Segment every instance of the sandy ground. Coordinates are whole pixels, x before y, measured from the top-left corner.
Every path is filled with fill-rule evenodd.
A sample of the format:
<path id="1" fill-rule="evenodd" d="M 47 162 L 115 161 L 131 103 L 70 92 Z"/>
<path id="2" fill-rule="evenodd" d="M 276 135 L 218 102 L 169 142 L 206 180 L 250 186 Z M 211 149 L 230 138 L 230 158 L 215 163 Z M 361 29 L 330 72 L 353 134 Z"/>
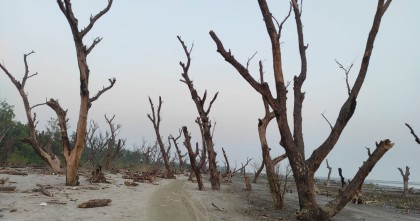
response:
<path id="1" fill-rule="evenodd" d="M 44 173 L 31 171 L 28 176 L 20 176 L 0 174 L 0 178 L 9 177 L 10 185 L 17 186 L 17 191 L 9 193 L 0 192 L 0 220 L 152 220 L 159 220 L 188 221 L 192 220 L 207 221 L 228 220 L 233 221 L 270 220 L 294 220 L 293 214 L 297 207 L 297 194 L 286 194 L 286 207 L 284 211 L 277 211 L 272 209 L 270 197 L 267 186 L 263 181 L 257 184 L 253 184 L 253 192 L 243 190 L 244 186 L 241 177 L 236 177 L 232 184 L 222 184 L 222 191 L 212 191 L 208 182 L 205 183 L 206 191 L 198 191 L 197 184 L 188 182 L 186 176 L 179 176 L 175 179 L 160 179 L 156 185 L 140 183 L 135 187 L 125 186 L 120 174 L 105 174 L 110 184 L 91 184 L 82 176 L 80 180 L 82 185 L 75 187 L 68 187 L 64 186 L 65 175 L 45 175 Z M 413 214 L 407 215 L 390 208 L 365 205 L 349 205 L 332 220 L 341 221 L 363 220 L 367 221 L 386 220 L 420 220 L 420 215 Z M 110 206 L 86 209 L 77 208 L 78 204 L 91 199 L 102 199 L 107 198 L 112 200 Z M 50 185 L 54 187 L 48 190 L 53 193 L 53 198 L 32 190 L 37 188 L 35 184 Z M 319 202 L 328 202 L 328 198 L 320 196 Z M 225 211 L 216 210 L 212 203 L 219 207 Z"/>

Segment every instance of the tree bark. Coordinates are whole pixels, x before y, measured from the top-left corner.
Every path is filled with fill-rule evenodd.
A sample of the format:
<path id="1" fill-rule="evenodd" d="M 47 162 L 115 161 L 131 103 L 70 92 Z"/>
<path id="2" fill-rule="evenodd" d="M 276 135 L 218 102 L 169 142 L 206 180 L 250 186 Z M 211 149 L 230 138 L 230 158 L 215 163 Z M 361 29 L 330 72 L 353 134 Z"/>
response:
<path id="1" fill-rule="evenodd" d="M 295 76 L 293 80 L 294 101 L 293 106 L 293 132 L 289 125 L 287 113 L 287 85 L 284 80 L 281 57 L 280 40 L 282 26 L 287 18 L 280 24 L 274 18 L 268 7 L 266 0 L 258 0 L 260 8 L 272 46 L 272 57 L 276 96 L 275 98 L 271 92 L 268 84 L 260 83 L 254 79 L 247 68 L 236 60 L 231 51 L 226 51 L 221 41 L 213 31 L 210 31 L 210 35 L 217 46 L 217 50 L 225 60 L 233 66 L 238 72 L 256 91 L 260 93 L 272 109 L 276 118 L 278 129 L 281 137 L 280 145 L 283 146 L 289 159 L 297 189 L 301 211 L 300 218 L 304 220 L 328 220 L 344 207 L 339 203 L 333 203 L 336 209 L 323 209 L 317 203 L 313 189 L 314 185 L 314 175 L 322 162 L 334 147 L 345 127 L 353 115 L 357 104 L 357 98 L 366 76 L 375 40 L 378 32 L 382 17 L 392 0 L 378 0 L 378 3 L 372 27 L 369 34 L 359 72 L 352 88 L 347 91 L 350 91 L 347 99 L 342 106 L 335 123 L 331 128 L 331 132 L 322 144 L 312 152 L 310 157 L 306 160 L 302 126 L 302 106 L 305 94 L 302 90 L 302 85 L 306 79 L 307 69 L 307 62 L 306 51 L 309 45 L 305 45 L 303 34 L 303 27 L 301 19 L 302 9 L 297 0 L 291 0 L 291 6 L 294 13 L 298 39 L 298 45 L 301 62 L 301 66 L 299 75 Z M 359 186 L 350 185 L 346 188 L 345 195 L 339 201 L 342 203 L 347 203 L 347 197 L 352 197 Z M 357 180 L 363 180 L 371 170 L 364 171 L 362 166 L 357 174 L 360 174 Z M 373 154 L 368 160 L 372 160 L 372 168 L 381 156 L 376 159 Z M 391 143 L 389 140 L 381 142 Z"/>
<path id="2" fill-rule="evenodd" d="M 183 79 L 182 81 L 188 86 L 190 93 L 198 111 L 201 124 L 202 134 L 206 148 L 208 158 L 210 175 L 210 179 L 212 190 L 220 190 L 220 182 L 219 173 L 217 169 L 216 158 L 216 153 L 214 150 L 214 145 L 212 136 L 211 131 L 211 123 L 209 120 L 208 116 L 211 109 L 212 105 L 217 98 L 218 92 L 216 93 L 205 110 L 204 106 L 207 96 L 207 89 L 204 93 L 202 97 L 199 96 L 193 85 L 193 83 L 190 79 L 188 73 L 191 62 L 190 56 L 192 48 L 188 50 L 185 44 L 178 35 L 177 37 L 181 44 L 187 57 L 187 63 L 180 62 L 180 66 L 182 67 L 183 71 L 182 75 Z"/>

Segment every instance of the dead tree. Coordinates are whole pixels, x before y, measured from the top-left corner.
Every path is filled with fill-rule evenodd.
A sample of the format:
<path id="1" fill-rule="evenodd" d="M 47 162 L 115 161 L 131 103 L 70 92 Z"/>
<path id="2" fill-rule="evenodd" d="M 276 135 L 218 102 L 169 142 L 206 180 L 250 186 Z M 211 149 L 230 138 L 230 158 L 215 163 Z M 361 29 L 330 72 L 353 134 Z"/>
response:
<path id="1" fill-rule="evenodd" d="M 78 185 L 78 167 L 81 155 L 85 147 L 85 138 L 87 130 L 87 118 L 89 110 L 94 102 L 104 93 L 113 87 L 116 81 L 116 78 L 109 79 L 110 85 L 99 90 L 95 96 L 91 97 L 89 89 L 89 82 L 90 72 L 87 61 L 87 57 L 94 48 L 103 39 L 99 37 L 95 38 L 90 46 L 88 46 L 83 43 L 83 39 L 91 30 L 98 19 L 107 13 L 111 7 L 113 0 L 108 0 L 107 6 L 97 14 L 91 17 L 88 25 L 79 30 L 79 23 L 73 12 L 72 5 L 70 0 L 57 0 L 58 5 L 69 24 L 75 45 L 80 77 L 80 98 L 79 117 L 77 122 L 75 142 L 72 146 L 68 135 L 67 120 L 67 110 L 63 109 L 57 100 L 51 99 L 46 104 L 56 112 L 58 118 L 61 134 L 61 140 L 63 148 L 63 152 L 66 163 L 66 185 L 71 186 Z"/>
<path id="2" fill-rule="evenodd" d="M 257 181 L 259 177 L 259 176 L 263 170 L 264 168 L 265 163 L 266 162 L 262 161 L 260 166 L 257 171 L 254 172 L 254 176 L 253 183 L 257 183 Z M 257 168 L 257 164 L 255 162 L 255 169 Z"/>
<path id="3" fill-rule="evenodd" d="M 400 168 L 397 169 L 400 171 L 400 172 L 403 178 L 404 188 L 404 196 L 407 196 L 408 194 L 409 189 L 408 188 L 408 184 L 410 172 L 409 171 L 410 168 L 407 165 L 406 167 L 405 174 L 404 174 L 402 169 Z"/>
<path id="4" fill-rule="evenodd" d="M 116 137 L 118 136 L 120 132 L 121 126 L 120 124 L 115 125 L 112 121 L 114 120 L 115 116 L 115 115 L 110 119 L 109 120 L 105 114 L 105 119 L 109 127 L 110 132 L 110 136 L 107 143 L 106 153 L 104 158 L 103 161 L 103 166 L 105 170 L 109 170 L 117 158 L 120 151 L 124 148 L 126 141 L 125 139 L 118 139 L 118 142 Z"/>
<path id="5" fill-rule="evenodd" d="M 339 175 L 341 180 L 341 184 L 342 188 L 346 187 L 346 184 L 345 179 L 342 174 L 342 169 L 340 168 L 338 168 Z"/>
<path id="6" fill-rule="evenodd" d="M 172 178 L 174 174 L 170 167 L 169 160 L 169 154 L 167 150 L 166 151 L 165 146 L 162 140 L 162 136 L 160 134 L 161 111 L 162 101 L 161 96 L 159 96 L 159 103 L 156 112 L 153 103 L 150 97 L 149 98 L 150 106 L 151 104 L 152 115 L 148 114 L 147 115 L 147 116 L 152 123 L 155 131 L 157 142 L 159 145 L 163 160 L 165 168 L 167 172 L 167 176 L 168 178 Z"/>
<path id="7" fill-rule="evenodd" d="M 228 176 L 231 176 L 231 172 L 229 162 L 225 151 L 223 147 L 222 146 L 223 157 L 224 155 L 226 165 L 226 169 L 225 173 L 222 174 L 223 179 L 224 178 Z"/>
<path id="8" fill-rule="evenodd" d="M 417 136 L 415 132 L 412 128 L 408 123 L 405 123 L 405 124 L 409 129 L 411 134 L 414 136 L 415 140 L 416 143 L 420 144 L 420 140 L 418 136 Z"/>
<path id="9" fill-rule="evenodd" d="M 44 146 L 38 141 L 37 136 L 36 126 L 37 124 L 36 113 L 32 113 L 33 108 L 41 104 L 31 106 L 28 98 L 28 93 L 24 90 L 28 79 L 38 74 L 38 73 L 33 74 L 29 75 L 29 69 L 27 61 L 27 57 L 35 52 L 33 51 L 27 54 L 24 54 L 24 58 L 25 72 L 21 82 L 15 79 L 15 77 L 8 71 L 4 65 L 0 63 L 0 67 L 9 78 L 15 86 L 19 92 L 23 102 L 25 110 L 27 120 L 27 124 L 29 129 L 29 137 L 21 140 L 24 142 L 29 144 L 41 158 L 44 161 L 51 167 L 54 172 L 60 172 L 60 161 L 58 157 L 49 149 L 45 146 Z"/>
<path id="10" fill-rule="evenodd" d="M 181 128 L 179 131 L 179 135 L 176 138 L 171 135 L 168 138 L 169 146 L 171 143 L 171 139 L 176 149 L 177 154 L 179 162 L 179 172 L 182 173 L 184 172 L 184 157 L 185 157 L 187 153 L 186 152 L 183 156 L 177 142 L 177 140 L 181 137 L 182 133 L 182 132 Z"/>
<path id="11" fill-rule="evenodd" d="M 202 130 L 203 134 L 202 134 L 206 148 L 208 157 L 209 168 L 210 174 L 210 179 L 212 190 L 220 190 L 220 182 L 219 173 L 217 169 L 216 158 L 216 152 L 214 151 L 214 147 L 213 138 L 211 132 L 211 122 L 208 116 L 210 112 L 212 105 L 215 101 L 217 97 L 218 91 L 208 105 L 207 109 L 204 107 L 207 96 L 207 91 L 206 89 L 202 97 L 199 96 L 196 90 L 193 85 L 193 83 L 190 79 L 188 73 L 191 62 L 191 57 L 190 57 L 193 46 L 188 50 L 185 44 L 181 39 L 180 36 L 177 36 L 184 50 L 184 52 L 187 58 L 187 63 L 181 62 L 179 63 L 183 70 L 181 82 L 185 83 L 188 87 L 193 100 L 196 106 L 197 110 L 199 114 L 200 126 Z"/>
<path id="12" fill-rule="evenodd" d="M 328 159 L 326 159 L 327 168 L 328 170 L 328 174 L 326 183 L 326 187 L 329 188 L 330 186 L 330 178 L 332 170 L 332 166 L 331 168 L 328 162 Z"/>
<path id="13" fill-rule="evenodd" d="M 306 159 L 304 139 L 302 130 L 303 126 L 302 110 L 305 93 L 301 90 L 307 74 L 307 58 L 306 51 L 308 47 L 304 40 L 303 27 L 301 19 L 302 7 L 297 0 L 291 0 L 291 4 L 295 17 L 301 66 L 300 73 L 293 80 L 293 117 L 288 118 L 287 103 L 287 83 L 284 76 L 280 43 L 281 32 L 284 22 L 278 23 L 269 10 L 266 0 L 258 0 L 261 11 L 271 43 L 274 79 L 275 83 L 275 95 L 272 94 L 268 84 L 262 84 L 253 78 L 248 69 L 238 61 L 230 50 L 226 50 L 221 41 L 214 32 L 210 30 L 210 35 L 216 44 L 218 53 L 239 72 L 242 77 L 258 92 L 262 95 L 274 112 L 281 138 L 280 144 L 284 147 L 290 162 L 299 197 L 300 211 L 299 217 L 304 220 L 329 220 L 339 212 L 350 200 L 357 190 L 359 186 L 377 162 L 393 145 L 392 141 L 384 140 L 377 144 L 377 148 L 359 170 L 348 187 L 334 200 L 325 207 L 321 207 L 316 201 L 313 189 L 314 185 L 314 175 L 320 166 L 322 162 L 334 147 L 342 132 L 354 113 L 359 93 L 367 73 L 375 39 L 377 35 L 382 18 L 392 0 L 378 0 L 377 8 L 372 27 L 370 31 L 360 67 L 359 73 L 352 87 L 348 86 L 348 96 L 341 109 L 335 122 L 331 127 L 331 132 L 322 144 Z M 289 125 L 289 119 L 293 119 L 293 126 Z"/>
<path id="14" fill-rule="evenodd" d="M 184 136 L 185 139 L 184 144 L 188 151 L 190 162 L 192 169 L 191 173 L 195 173 L 195 174 L 197 181 L 198 187 L 200 191 L 204 191 L 204 185 L 202 181 L 201 174 L 201 169 L 196 161 L 196 157 L 198 153 L 198 149 L 195 154 L 192 149 L 191 143 L 191 139 L 190 135 L 186 126 L 183 126 L 182 129 Z"/>

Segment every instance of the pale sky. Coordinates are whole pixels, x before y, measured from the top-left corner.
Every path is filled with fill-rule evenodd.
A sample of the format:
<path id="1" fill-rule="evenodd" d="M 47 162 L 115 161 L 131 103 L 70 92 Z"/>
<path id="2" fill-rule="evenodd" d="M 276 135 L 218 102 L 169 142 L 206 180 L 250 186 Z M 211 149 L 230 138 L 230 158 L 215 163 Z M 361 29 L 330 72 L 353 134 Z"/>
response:
<path id="1" fill-rule="evenodd" d="M 87 58 L 91 72 L 90 90 L 93 95 L 113 77 L 118 78 L 114 88 L 102 95 L 92 106 L 89 117 L 105 127 L 103 114 L 116 114 L 115 122 L 122 124 L 121 136 L 127 139 L 129 148 L 136 144 L 141 144 L 143 139 L 153 142 L 155 134 L 151 123 L 146 116 L 151 111 L 147 97 L 151 96 L 156 104 L 159 94 L 163 98 L 161 134 L 165 139 L 171 133 L 175 135 L 183 125 L 188 126 L 194 141 L 199 141 L 199 130 L 194 122 L 197 112 L 186 85 L 180 82 L 181 72 L 179 61 L 185 61 L 185 56 L 176 36 L 180 35 L 189 46 L 194 42 L 190 74 L 198 91 L 203 93 L 206 88 L 211 96 L 219 90 L 219 96 L 212 108 L 210 118 L 217 123 L 214 136 L 219 164 L 223 166 L 221 147 L 225 148 L 232 164 L 244 162 L 248 156 L 261 162 L 261 151 L 257 130 L 257 119 L 263 117 L 263 105 L 260 97 L 216 51 L 216 46 L 207 32 L 214 30 L 227 48 L 231 49 L 236 58 L 243 63 L 257 51 L 250 67 L 254 77 L 258 79 L 258 59 L 264 62 L 266 80 L 272 83 L 271 46 L 257 2 L 248 0 L 176 1 L 115 1 L 109 12 L 98 21 L 84 41 L 89 46 L 96 36 L 104 37 Z M 334 177 L 338 177 L 337 167 L 342 167 L 345 178 L 351 178 L 367 157 L 365 147 L 375 148 L 375 142 L 388 138 L 396 144 L 380 161 L 367 179 L 402 180 L 397 167 L 411 166 L 410 181 L 420 181 L 420 148 L 403 123 L 408 122 L 420 135 L 420 86 L 419 45 L 420 33 L 420 0 L 394 0 L 385 15 L 375 45 L 366 80 L 359 96 L 356 111 L 334 149 L 328 157 Z M 365 45 L 376 7 L 376 1 L 357 0 L 353 1 L 304 1 L 302 20 L 304 25 L 305 42 L 310 45 L 307 51 L 308 63 L 308 75 L 303 89 L 307 92 L 304 104 L 304 133 L 307 157 L 328 135 L 330 128 L 320 113 L 324 113 L 333 123 L 347 94 L 344 75 L 335 62 L 335 58 L 346 66 L 355 63 L 349 80 L 352 85 L 359 68 Z M 55 1 L 45 1 L 13 0 L 0 2 L 0 24 L 2 31 L 0 38 L 0 60 L 16 78 L 21 79 L 24 71 L 23 54 L 33 51 L 37 52 L 28 58 L 31 73 L 38 72 L 37 76 L 28 80 L 26 88 L 32 105 L 44 102 L 46 98 L 59 99 L 63 108 L 67 109 L 71 130 L 76 127 L 79 103 L 79 77 L 74 45 L 69 26 Z M 282 37 L 283 62 L 286 80 L 291 81 L 300 69 L 294 19 L 293 14 L 284 26 Z M 26 123 L 22 101 L 15 87 L 5 75 L 0 73 L 0 98 L 15 106 L 16 119 Z M 85 1 L 77 0 L 72 3 L 80 27 L 87 25 L 91 14 L 95 14 L 106 6 L 106 1 Z M 285 151 L 278 145 L 279 134 L 274 120 L 270 125 L 268 136 L 273 156 Z M 270 10 L 279 21 L 288 13 L 288 1 L 269 1 Z M 44 129 L 47 120 L 55 114 L 48 106 L 35 108 L 39 121 L 38 130 Z M 317 176 L 327 176 L 325 162 L 317 172 Z M 289 103 L 293 100 L 290 86 Z"/>

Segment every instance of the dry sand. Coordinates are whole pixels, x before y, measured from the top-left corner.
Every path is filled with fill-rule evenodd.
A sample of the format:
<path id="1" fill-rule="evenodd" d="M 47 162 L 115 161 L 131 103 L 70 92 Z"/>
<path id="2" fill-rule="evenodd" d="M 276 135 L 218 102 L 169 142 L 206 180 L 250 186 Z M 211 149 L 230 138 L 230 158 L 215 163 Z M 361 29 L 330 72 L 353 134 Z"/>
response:
<path id="1" fill-rule="evenodd" d="M 292 193 L 286 195 L 286 207 L 284 211 L 273 210 L 271 206 L 271 200 L 266 183 L 253 184 L 253 191 L 249 192 L 242 189 L 244 185 L 240 177 L 236 177 L 233 184 L 222 184 L 222 191 L 212 191 L 209 182 L 205 183 L 206 191 L 199 191 L 195 183 L 188 182 L 186 176 L 179 176 L 175 179 L 162 179 L 158 181 L 157 185 L 140 183 L 138 187 L 131 187 L 125 186 L 121 174 L 105 174 L 110 184 L 91 184 L 81 175 L 81 185 L 77 187 L 70 187 L 64 186 L 65 175 L 51 175 L 44 172 L 31 170 L 28 176 L 21 176 L 0 174 L 0 178 L 9 177 L 10 185 L 17 186 L 17 191 L 9 193 L 0 192 L 0 220 L 160 220 L 187 221 L 191 220 L 208 221 L 228 220 L 235 221 L 270 220 L 290 220 L 294 218 L 293 213 L 297 208 L 297 195 Z M 333 220 L 367 220 L 420 220 L 420 215 L 413 214 L 405 215 L 395 209 L 366 205 L 349 205 Z M 111 204 L 105 207 L 85 209 L 77 208 L 78 204 L 91 199 L 100 199 L 107 198 L 112 200 Z M 31 192 L 37 188 L 35 184 L 50 185 L 54 187 L 48 190 L 53 193 L 53 197 L 46 196 L 39 192 Z M 318 199 L 322 202 L 327 202 L 328 198 L 321 196 Z M 216 210 L 212 203 L 221 208 L 226 211 Z"/>

